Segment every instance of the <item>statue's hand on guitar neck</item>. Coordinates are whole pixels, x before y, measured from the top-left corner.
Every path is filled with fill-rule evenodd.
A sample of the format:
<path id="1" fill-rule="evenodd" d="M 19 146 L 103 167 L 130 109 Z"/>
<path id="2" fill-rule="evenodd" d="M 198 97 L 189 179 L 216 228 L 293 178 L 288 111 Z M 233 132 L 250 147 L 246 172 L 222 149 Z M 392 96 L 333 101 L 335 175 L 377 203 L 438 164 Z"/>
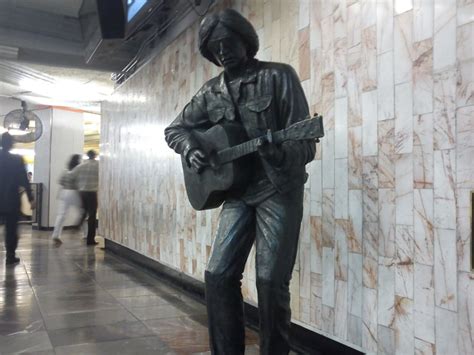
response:
<path id="1" fill-rule="evenodd" d="M 277 145 L 272 142 L 265 136 L 260 138 L 257 143 L 257 147 L 259 155 L 267 161 L 274 166 L 279 166 L 282 164 L 284 157 L 284 151 L 280 148 L 282 147 Z"/>
<path id="2" fill-rule="evenodd" d="M 206 167 L 210 165 L 209 160 L 204 151 L 198 148 L 197 148 L 190 151 L 187 156 L 187 161 L 190 166 L 198 173 L 199 173 Z"/>

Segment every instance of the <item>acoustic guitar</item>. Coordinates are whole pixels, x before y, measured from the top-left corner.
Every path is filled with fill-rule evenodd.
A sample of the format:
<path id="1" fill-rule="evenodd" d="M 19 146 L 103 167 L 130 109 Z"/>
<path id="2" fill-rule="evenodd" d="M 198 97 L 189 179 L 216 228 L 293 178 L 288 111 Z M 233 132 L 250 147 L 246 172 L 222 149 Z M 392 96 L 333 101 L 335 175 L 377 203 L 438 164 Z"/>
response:
<path id="1" fill-rule="evenodd" d="M 210 165 L 197 173 L 186 161 L 182 156 L 182 164 L 187 195 L 192 207 L 197 210 L 203 210 L 215 208 L 221 205 L 230 194 L 245 187 L 252 172 L 248 170 L 253 166 L 248 158 L 249 154 L 257 151 L 257 147 L 260 139 L 265 139 L 271 143 L 279 144 L 289 140 L 302 140 L 315 139 L 318 143 L 320 138 L 324 136 L 324 130 L 322 116 L 316 114 L 312 117 L 298 122 L 283 130 L 272 132 L 269 129 L 265 135 L 249 140 L 244 128 L 239 124 L 232 123 L 216 125 L 205 131 L 194 130 L 193 135 L 199 143 L 209 160 Z"/>

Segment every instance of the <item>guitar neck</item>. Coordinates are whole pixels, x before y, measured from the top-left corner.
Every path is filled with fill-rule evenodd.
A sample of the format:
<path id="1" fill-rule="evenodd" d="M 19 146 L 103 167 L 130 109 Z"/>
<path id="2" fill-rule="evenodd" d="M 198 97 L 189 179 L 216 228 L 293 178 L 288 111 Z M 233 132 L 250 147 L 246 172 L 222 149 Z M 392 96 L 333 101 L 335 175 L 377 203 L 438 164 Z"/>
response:
<path id="1" fill-rule="evenodd" d="M 257 151 L 258 150 L 257 145 L 260 138 L 266 138 L 263 136 L 245 142 L 232 147 L 226 148 L 222 150 L 217 153 L 219 163 L 224 164 Z M 286 140 L 285 130 L 281 130 L 273 133 L 272 136 L 273 141 L 275 144 L 279 144 Z"/>

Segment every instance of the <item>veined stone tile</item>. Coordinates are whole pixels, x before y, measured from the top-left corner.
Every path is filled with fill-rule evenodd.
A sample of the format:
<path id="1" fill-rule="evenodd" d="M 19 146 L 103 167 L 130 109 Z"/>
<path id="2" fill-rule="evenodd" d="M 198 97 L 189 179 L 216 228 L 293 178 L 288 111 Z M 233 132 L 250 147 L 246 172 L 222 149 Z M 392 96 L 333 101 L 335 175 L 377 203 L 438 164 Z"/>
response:
<path id="1" fill-rule="evenodd" d="M 432 266 L 434 262 L 434 225 L 433 221 L 434 217 L 433 212 L 433 205 L 434 199 L 433 194 L 433 190 L 429 189 L 414 189 L 414 228 L 415 250 L 414 260 L 418 263 Z"/>
<path id="2" fill-rule="evenodd" d="M 432 39 L 427 39 L 413 44 L 414 53 L 413 62 L 413 110 L 414 114 L 421 114 L 433 112 L 433 79 L 432 70 L 433 66 L 432 62 L 433 48 Z"/>
<path id="3" fill-rule="evenodd" d="M 413 0 L 413 40 L 416 42 L 431 38 L 433 35 L 434 7 L 434 2 L 430 1 L 422 0 Z"/>
<path id="4" fill-rule="evenodd" d="M 395 296 L 395 321 L 393 327 L 395 331 L 395 354 L 414 354 L 414 333 L 413 300 L 405 297 Z"/>
<path id="5" fill-rule="evenodd" d="M 364 223 L 377 223 L 378 219 L 378 189 L 364 189 L 363 192 L 363 219 Z"/>
<path id="6" fill-rule="evenodd" d="M 397 225 L 396 228 L 396 246 L 397 250 L 395 274 L 395 292 L 397 296 L 413 299 L 413 287 L 414 271 L 413 267 L 414 253 L 414 245 L 413 226 Z"/>
<path id="7" fill-rule="evenodd" d="M 321 1 L 310 1 L 310 41 L 310 48 L 311 50 L 322 47 L 322 36 L 321 21 L 322 17 L 321 8 Z"/>
<path id="8" fill-rule="evenodd" d="M 299 7 L 298 16 L 299 14 L 298 21 L 298 30 L 300 30 L 304 28 L 309 25 L 310 19 L 310 0 L 301 0 L 303 1 L 299 1 Z M 270 4 L 272 3 L 270 2 L 265 2 L 265 5 Z"/>
<path id="9" fill-rule="evenodd" d="M 347 66 L 346 62 L 347 54 L 347 37 L 336 39 L 335 44 L 334 62 L 335 66 L 334 68 L 335 92 L 335 97 L 338 98 L 346 97 L 347 95 L 346 87 L 347 81 Z M 337 108 L 337 101 L 336 103 L 336 110 Z M 337 112 L 336 114 L 336 120 L 337 118 Z"/>
<path id="10" fill-rule="evenodd" d="M 377 55 L 377 93 L 378 115 L 378 120 L 385 120 L 395 118 L 395 110 L 394 75 L 394 66 L 393 62 L 394 58 L 394 54 L 392 50 Z"/>
<path id="11" fill-rule="evenodd" d="M 309 181 L 310 179 L 310 216 L 322 216 L 322 164 L 321 160 L 313 160 L 310 164 L 308 169 L 310 174 Z"/>
<path id="12" fill-rule="evenodd" d="M 311 240 L 310 244 L 311 256 L 311 272 L 316 273 L 322 273 L 322 260 L 323 248 L 322 225 L 322 218 L 320 217 L 310 216 L 311 232 Z"/>
<path id="13" fill-rule="evenodd" d="M 395 193 L 394 189 L 379 189 L 379 209 L 378 213 L 379 217 L 379 255 L 391 258 L 395 258 L 395 220 L 396 214 Z"/>
<path id="14" fill-rule="evenodd" d="M 474 106 L 468 106 L 457 109 L 457 140 L 458 142 L 456 152 L 456 184 L 457 188 L 469 188 L 474 189 L 474 168 L 472 162 L 472 158 L 474 155 Z"/>
<path id="15" fill-rule="evenodd" d="M 349 136 L 348 149 L 348 161 L 349 177 L 348 175 L 350 189 L 362 189 L 362 129 L 360 126 L 358 127 L 349 128 L 348 138 Z"/>
<path id="16" fill-rule="evenodd" d="M 377 132 L 377 90 L 362 93 L 362 114 L 363 118 L 362 137 L 362 150 L 364 156 L 377 155 L 378 151 Z"/>
<path id="17" fill-rule="evenodd" d="M 335 297 L 334 318 L 334 323 L 335 325 L 334 334 L 338 337 L 342 339 L 346 339 L 348 330 L 347 326 L 348 320 L 347 304 L 348 300 L 347 289 L 347 281 L 337 280 L 336 281 Z"/>
<path id="18" fill-rule="evenodd" d="M 458 189 L 457 192 L 457 257 L 458 271 L 471 272 L 471 206 L 471 189 Z"/>
<path id="19" fill-rule="evenodd" d="M 335 159 L 335 207 L 334 214 L 335 218 L 344 219 L 348 218 L 348 159 Z"/>
<path id="20" fill-rule="evenodd" d="M 439 71 L 456 64 L 456 41 L 452 40 L 456 37 L 456 0 L 434 0 L 434 32 L 433 55 L 433 67 L 435 71 Z"/>
<path id="21" fill-rule="evenodd" d="M 378 159 L 378 188 L 395 188 L 395 164 L 393 163 L 394 159 L 395 131 L 395 120 L 387 120 L 378 122 L 378 152 L 379 150 Z"/>
<path id="22" fill-rule="evenodd" d="M 350 314 L 360 318 L 362 314 L 362 255 L 357 253 L 349 253 L 348 262 L 348 311 Z"/>
<path id="23" fill-rule="evenodd" d="M 366 351 L 373 352 L 377 352 L 378 345 L 377 344 L 377 312 L 378 308 L 377 297 L 377 290 L 364 287 L 363 290 L 363 301 L 362 324 L 362 346 Z"/>
<path id="24" fill-rule="evenodd" d="M 370 156 L 368 157 L 363 157 L 363 185 L 364 189 L 378 189 L 378 160 L 376 156 Z"/>
<path id="25" fill-rule="evenodd" d="M 334 245 L 335 224 L 334 217 L 334 189 L 323 189 L 323 203 L 322 226 L 322 236 L 323 246 L 328 247 L 333 247 Z"/>
<path id="26" fill-rule="evenodd" d="M 396 176 L 395 180 L 396 184 L 395 188 L 396 196 L 396 218 L 397 224 L 409 225 L 413 225 L 413 172 L 412 167 L 413 161 L 412 155 L 408 154 L 403 154 L 398 156 L 398 158 L 395 163 L 395 168 Z"/>
<path id="27" fill-rule="evenodd" d="M 407 82 L 395 86 L 395 153 L 400 154 L 412 153 L 413 149 L 413 91 L 412 82 Z"/>
<path id="28" fill-rule="evenodd" d="M 460 62 L 458 65 L 457 80 L 456 99 L 456 103 L 458 107 L 468 105 L 474 105 L 474 82 L 473 59 L 465 62 Z"/>
<path id="29" fill-rule="evenodd" d="M 299 254 L 300 288 L 298 292 L 300 298 L 304 298 L 309 300 L 310 296 L 310 284 L 311 262 L 311 256 L 310 251 L 311 253 L 310 243 L 300 243 Z M 308 304 L 308 319 L 309 317 L 309 302 Z"/>
<path id="30" fill-rule="evenodd" d="M 334 36 L 335 40 L 346 37 L 346 31 L 347 11 L 346 0 L 333 0 L 334 5 L 333 9 L 332 16 L 334 20 Z"/>
<path id="31" fill-rule="evenodd" d="M 436 354 L 444 355 L 453 354 L 459 354 L 458 347 L 458 343 L 456 340 L 458 337 L 457 331 L 458 315 L 457 313 L 439 307 L 435 307 L 436 326 Z"/>
<path id="32" fill-rule="evenodd" d="M 348 242 L 348 247 L 350 251 L 362 253 L 362 228 L 363 224 L 362 203 L 362 190 L 349 190 L 349 222 L 347 234 Z"/>
<path id="33" fill-rule="evenodd" d="M 322 301 L 320 297 L 317 297 L 313 294 L 312 293 L 310 303 L 311 301 L 310 308 L 311 313 L 310 316 L 310 320 L 311 324 L 315 326 L 318 329 L 322 329 Z"/>
<path id="34" fill-rule="evenodd" d="M 347 56 L 347 66 L 348 70 L 347 75 L 347 85 L 346 83 L 348 102 L 348 127 L 354 127 L 362 125 L 362 110 L 361 106 L 362 94 L 362 89 L 360 83 L 362 62 L 361 55 L 361 46 L 360 44 L 348 49 Z"/>
<path id="35" fill-rule="evenodd" d="M 334 142 L 334 130 L 330 130 L 325 133 L 325 137 L 321 140 L 322 152 L 322 183 L 323 189 L 334 188 L 335 180 L 335 175 L 334 168 L 335 170 L 334 151 L 335 147 Z"/>
<path id="36" fill-rule="evenodd" d="M 361 28 L 362 30 L 374 25 L 376 25 L 377 19 L 377 10 L 376 6 L 377 0 L 361 0 L 360 3 Z"/>
<path id="37" fill-rule="evenodd" d="M 459 327 L 458 336 L 459 353 L 465 355 L 472 353 L 472 349 L 474 349 L 474 297 L 474 274 L 467 272 L 459 272 L 459 294 L 458 323 Z"/>
<path id="38" fill-rule="evenodd" d="M 347 28 L 348 48 L 353 47 L 361 42 L 361 13 L 360 4 L 356 2 L 347 8 Z"/>
<path id="39" fill-rule="evenodd" d="M 322 65 L 323 70 L 323 74 L 333 73 L 334 67 L 334 19 L 331 15 L 327 17 L 323 18 L 321 22 L 322 39 L 323 67 Z M 334 89 L 334 86 L 331 88 Z"/>
<path id="40" fill-rule="evenodd" d="M 388 355 L 395 354 L 395 333 L 393 329 L 380 325 L 378 327 L 378 354 L 383 355 Z"/>
<path id="41" fill-rule="evenodd" d="M 306 80 L 310 78 L 310 49 L 309 38 L 310 34 L 309 29 L 309 25 L 298 32 L 299 50 L 298 54 L 299 62 L 299 77 L 301 81 Z"/>
<path id="42" fill-rule="evenodd" d="M 450 150 L 434 151 L 434 225 L 436 228 L 451 229 L 456 229 L 456 204 L 455 200 L 456 178 L 455 174 L 456 170 L 455 161 L 455 150 Z"/>
<path id="43" fill-rule="evenodd" d="M 436 353 L 436 347 L 434 344 L 428 343 L 422 340 L 415 338 L 415 355 L 435 355 Z"/>
<path id="44" fill-rule="evenodd" d="M 434 173 L 433 158 L 433 116 L 430 112 L 430 114 L 419 115 L 414 117 L 414 137 L 413 155 L 414 163 L 413 167 L 414 181 L 414 187 L 422 189 L 427 188 L 433 188 Z"/>
<path id="45" fill-rule="evenodd" d="M 376 25 L 371 26 L 362 30 L 361 53 L 361 57 L 363 64 L 361 73 L 362 85 L 362 91 L 365 92 L 373 90 L 377 88 L 377 58 L 376 45 L 377 41 L 376 36 Z"/>
<path id="46" fill-rule="evenodd" d="M 348 158 L 348 118 L 347 114 L 348 102 L 346 97 L 335 100 L 335 159 Z"/>
<path id="47" fill-rule="evenodd" d="M 414 271 L 415 269 L 414 286 L 414 311 L 415 333 L 415 337 L 432 344 L 435 344 L 435 311 L 433 267 L 416 263 L 415 262 Z"/>
<path id="48" fill-rule="evenodd" d="M 407 82 L 412 80 L 412 68 L 414 55 L 413 46 L 413 12 L 409 11 L 395 17 L 394 20 L 394 80 L 395 84 Z"/>
<path id="49" fill-rule="evenodd" d="M 392 258 L 384 258 L 379 258 L 378 273 L 378 324 L 388 327 L 392 327 L 395 317 L 395 266 Z"/>
<path id="50" fill-rule="evenodd" d="M 347 336 L 347 341 L 351 342 L 351 343 L 356 345 L 361 346 L 362 340 L 362 319 L 349 313 L 348 317 Z"/>
<path id="51" fill-rule="evenodd" d="M 334 253 L 334 249 L 323 247 L 323 280 L 322 299 L 323 305 L 333 308 L 335 300 L 335 277 L 334 273 L 335 267 Z"/>
<path id="52" fill-rule="evenodd" d="M 457 311 L 457 276 L 456 269 L 457 265 L 456 254 L 456 234 L 455 230 L 440 229 L 436 227 L 435 232 L 435 242 L 434 249 L 435 261 L 434 265 L 435 285 L 435 296 L 436 306 L 452 311 Z"/>
<path id="53" fill-rule="evenodd" d="M 368 288 L 377 289 L 378 277 L 378 225 L 375 223 L 364 223 L 363 240 L 363 283 L 364 287 Z"/>
<path id="54" fill-rule="evenodd" d="M 322 309 L 322 330 L 330 334 L 334 333 L 335 312 L 333 307 L 330 307 L 323 304 Z"/>
<path id="55" fill-rule="evenodd" d="M 456 70 L 448 70 L 435 74 L 434 79 L 434 150 L 451 149 L 455 147 L 456 140 L 455 133 L 455 125 L 456 115 L 455 111 L 456 83 Z"/>
<path id="56" fill-rule="evenodd" d="M 335 276 L 336 280 L 342 280 L 347 281 L 348 265 L 348 252 L 347 237 L 346 235 L 348 230 L 347 226 L 348 220 L 336 219 L 335 228 L 335 246 L 334 250 L 335 254 Z"/>
<path id="57" fill-rule="evenodd" d="M 394 29 L 394 17 L 393 0 L 380 0 L 376 2 L 377 10 L 377 53 L 381 54 L 393 49 L 394 47 L 393 39 Z"/>

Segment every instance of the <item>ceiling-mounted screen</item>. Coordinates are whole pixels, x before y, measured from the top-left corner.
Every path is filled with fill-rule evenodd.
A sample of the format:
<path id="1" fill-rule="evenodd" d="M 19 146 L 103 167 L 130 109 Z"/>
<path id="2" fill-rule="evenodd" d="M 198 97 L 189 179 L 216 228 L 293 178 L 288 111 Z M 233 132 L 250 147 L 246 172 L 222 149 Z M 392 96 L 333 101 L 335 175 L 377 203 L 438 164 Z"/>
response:
<path id="1" fill-rule="evenodd" d="M 149 1 L 147 0 L 127 0 L 127 22 L 130 22 L 140 11 Z"/>

